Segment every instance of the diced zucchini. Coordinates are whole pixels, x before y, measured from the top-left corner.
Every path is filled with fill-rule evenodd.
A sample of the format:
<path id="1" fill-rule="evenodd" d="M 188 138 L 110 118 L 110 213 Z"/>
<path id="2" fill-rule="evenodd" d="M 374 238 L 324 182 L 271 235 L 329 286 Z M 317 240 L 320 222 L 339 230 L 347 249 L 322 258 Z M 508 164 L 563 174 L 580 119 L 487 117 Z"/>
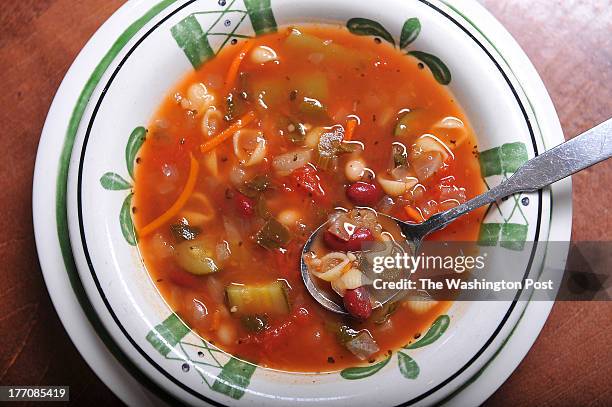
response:
<path id="1" fill-rule="evenodd" d="M 220 271 L 219 267 L 216 263 L 213 257 L 214 250 L 211 249 L 208 245 L 201 241 L 187 240 L 177 245 L 175 251 L 176 259 L 179 266 L 189 273 L 196 275 L 202 275 L 214 273 Z"/>
<path id="2" fill-rule="evenodd" d="M 304 74 L 299 74 L 292 78 L 292 85 L 297 91 L 299 96 L 317 99 L 321 101 L 327 99 L 329 93 L 328 88 L 328 79 L 324 72 L 317 71 L 312 72 L 308 72 Z"/>
<path id="3" fill-rule="evenodd" d="M 299 112 L 306 117 L 311 120 L 321 120 L 327 118 L 327 110 L 325 106 L 318 100 L 313 98 L 305 97 L 299 102 L 298 108 Z"/>
<path id="4" fill-rule="evenodd" d="M 256 242 L 263 247 L 270 250 L 280 248 L 286 245 L 290 241 L 291 237 L 289 230 L 274 218 L 270 218 L 267 222 L 257 234 L 256 237 Z"/>
<path id="5" fill-rule="evenodd" d="M 367 59 L 370 55 L 363 55 L 356 51 L 330 41 L 326 41 L 316 36 L 301 32 L 297 29 L 293 29 L 286 39 L 286 45 L 305 54 L 316 53 L 321 53 L 335 63 L 350 64 L 355 65 L 359 62 Z"/>
<path id="6" fill-rule="evenodd" d="M 253 100 L 260 100 L 256 103 L 260 108 L 262 103 L 269 108 L 273 106 L 278 106 L 287 101 L 289 97 L 289 90 L 286 83 L 280 80 L 268 79 L 253 80 L 250 90 Z"/>
<path id="7" fill-rule="evenodd" d="M 417 119 L 421 116 L 421 112 L 417 110 L 410 110 L 400 114 L 394 132 L 394 136 L 400 137 L 412 134 L 414 124 Z"/>
<path id="8" fill-rule="evenodd" d="M 275 315 L 288 314 L 290 309 L 285 289 L 285 285 L 279 281 L 275 281 L 264 285 L 252 285 L 232 284 L 226 287 L 226 292 L 229 306 L 231 312 L 237 315 Z"/>

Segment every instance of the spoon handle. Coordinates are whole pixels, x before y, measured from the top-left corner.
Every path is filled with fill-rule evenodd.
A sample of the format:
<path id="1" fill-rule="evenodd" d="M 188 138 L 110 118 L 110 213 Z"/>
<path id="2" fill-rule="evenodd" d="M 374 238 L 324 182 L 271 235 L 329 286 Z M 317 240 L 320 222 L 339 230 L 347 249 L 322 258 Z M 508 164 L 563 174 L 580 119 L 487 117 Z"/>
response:
<path id="1" fill-rule="evenodd" d="M 601 124 L 529 160 L 514 173 L 510 178 L 486 192 L 462 204 L 430 218 L 430 225 L 431 231 L 439 229 L 451 222 L 458 217 L 477 208 L 513 194 L 521 192 L 533 192 L 604 160 L 612 157 L 612 119 L 609 119 Z"/>

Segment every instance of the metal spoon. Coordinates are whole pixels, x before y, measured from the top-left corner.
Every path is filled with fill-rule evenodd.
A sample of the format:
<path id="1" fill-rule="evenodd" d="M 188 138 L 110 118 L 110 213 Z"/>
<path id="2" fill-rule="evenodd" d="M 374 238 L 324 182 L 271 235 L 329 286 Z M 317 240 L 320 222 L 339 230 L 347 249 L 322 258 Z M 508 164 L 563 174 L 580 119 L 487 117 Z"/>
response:
<path id="1" fill-rule="evenodd" d="M 534 192 L 595 164 L 612 157 L 612 118 L 601 124 L 539 155 L 528 161 L 515 172 L 510 178 L 500 184 L 464 203 L 448 210 L 434 215 L 424 222 L 419 224 L 407 223 L 379 212 L 377 216 L 383 216 L 396 222 L 411 246 L 418 249 L 426 236 L 431 233 L 442 228 L 459 217 L 484 205 L 489 204 L 516 193 L 529 192 Z M 302 249 L 301 272 L 305 284 L 309 292 L 322 306 L 331 311 L 342 314 L 347 314 L 344 308 L 319 289 L 313 281 L 304 260 L 304 254 L 308 253 L 314 241 L 318 234 L 325 231 L 325 223 L 313 232 Z M 394 296 L 390 296 L 378 305 L 383 305 Z"/>

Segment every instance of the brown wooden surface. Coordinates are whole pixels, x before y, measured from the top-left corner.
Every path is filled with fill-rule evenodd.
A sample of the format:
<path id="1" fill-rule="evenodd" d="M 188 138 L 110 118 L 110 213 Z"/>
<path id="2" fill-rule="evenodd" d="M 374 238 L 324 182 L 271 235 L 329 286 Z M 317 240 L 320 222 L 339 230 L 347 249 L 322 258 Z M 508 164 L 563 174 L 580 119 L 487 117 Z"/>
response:
<path id="1" fill-rule="evenodd" d="M 71 385 L 71 401 L 81 404 L 118 402 L 117 398 L 102 384 L 80 356 L 62 327 L 46 292 L 35 251 L 31 215 L 31 191 L 35 152 L 47 111 L 62 78 L 78 52 L 92 34 L 121 4 L 122 0 L 6 0 L 0 9 L 0 149 L 2 156 L 0 167 L 0 384 Z M 604 0 L 484 0 L 485 4 L 508 29 L 525 49 L 543 78 L 557 109 L 566 135 L 574 135 L 612 116 L 612 2 Z M 519 367 L 508 380 L 488 401 L 488 405 L 612 405 L 612 303 L 557 303 L 536 343 Z M 574 177 L 574 203 L 573 240 L 612 240 L 610 202 L 612 198 L 612 160 Z"/>

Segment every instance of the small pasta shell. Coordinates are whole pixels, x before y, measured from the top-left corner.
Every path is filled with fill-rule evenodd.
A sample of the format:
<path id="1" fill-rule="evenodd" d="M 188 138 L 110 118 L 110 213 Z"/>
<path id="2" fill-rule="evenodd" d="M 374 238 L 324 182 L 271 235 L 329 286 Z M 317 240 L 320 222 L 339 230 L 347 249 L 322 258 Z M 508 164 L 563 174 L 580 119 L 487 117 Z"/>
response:
<path id="1" fill-rule="evenodd" d="M 423 314 L 429 311 L 435 307 L 438 303 L 438 301 L 425 297 L 410 296 L 405 300 L 404 305 L 409 309 L 415 313 L 419 314 Z"/>
<path id="2" fill-rule="evenodd" d="M 322 257 L 321 260 L 322 263 L 321 268 L 325 268 L 326 264 L 333 261 L 336 264 L 323 272 L 313 272 L 314 275 L 322 280 L 330 282 L 337 279 L 341 276 L 343 271 L 350 261 L 346 254 L 339 252 L 332 252 Z"/>
<path id="3" fill-rule="evenodd" d="M 343 285 L 345 289 L 355 289 L 364 285 L 363 276 L 362 272 L 356 268 L 352 268 L 342 275 L 339 280 L 341 280 Z"/>
<path id="4" fill-rule="evenodd" d="M 191 85 L 188 89 L 187 93 L 187 97 L 191 104 L 191 108 L 195 109 L 199 112 L 204 112 L 213 104 L 215 100 L 215 96 L 211 93 L 209 91 L 203 83 L 196 83 Z"/>
<path id="5" fill-rule="evenodd" d="M 219 132 L 223 122 L 223 116 L 221 112 L 213 106 L 207 109 L 202 119 L 201 128 L 204 135 L 211 137 L 215 135 Z"/>
<path id="6" fill-rule="evenodd" d="M 449 157 L 453 155 L 452 151 L 441 140 L 434 136 L 430 134 L 424 134 L 418 138 L 415 142 L 413 146 L 413 156 L 417 156 L 423 153 L 432 152 L 438 152 L 442 155 L 442 159 L 445 160 Z"/>
<path id="7" fill-rule="evenodd" d="M 246 166 L 251 166 L 260 163 L 266 157 L 267 147 L 266 141 L 261 132 L 251 129 L 242 129 L 233 134 L 233 144 L 234 152 L 242 164 Z"/>
<path id="8" fill-rule="evenodd" d="M 379 178 L 378 181 L 382 188 L 385 193 L 390 196 L 395 197 L 400 196 L 407 192 L 410 187 L 407 182 L 392 180 L 381 178 Z M 417 180 L 415 179 L 414 185 L 416 185 Z"/>
<path id="9" fill-rule="evenodd" d="M 215 218 L 215 212 L 207 196 L 198 192 L 193 194 L 190 200 L 190 208 L 196 208 L 192 209 L 183 210 L 180 216 L 186 219 L 189 225 L 194 226 L 201 226 Z"/>

